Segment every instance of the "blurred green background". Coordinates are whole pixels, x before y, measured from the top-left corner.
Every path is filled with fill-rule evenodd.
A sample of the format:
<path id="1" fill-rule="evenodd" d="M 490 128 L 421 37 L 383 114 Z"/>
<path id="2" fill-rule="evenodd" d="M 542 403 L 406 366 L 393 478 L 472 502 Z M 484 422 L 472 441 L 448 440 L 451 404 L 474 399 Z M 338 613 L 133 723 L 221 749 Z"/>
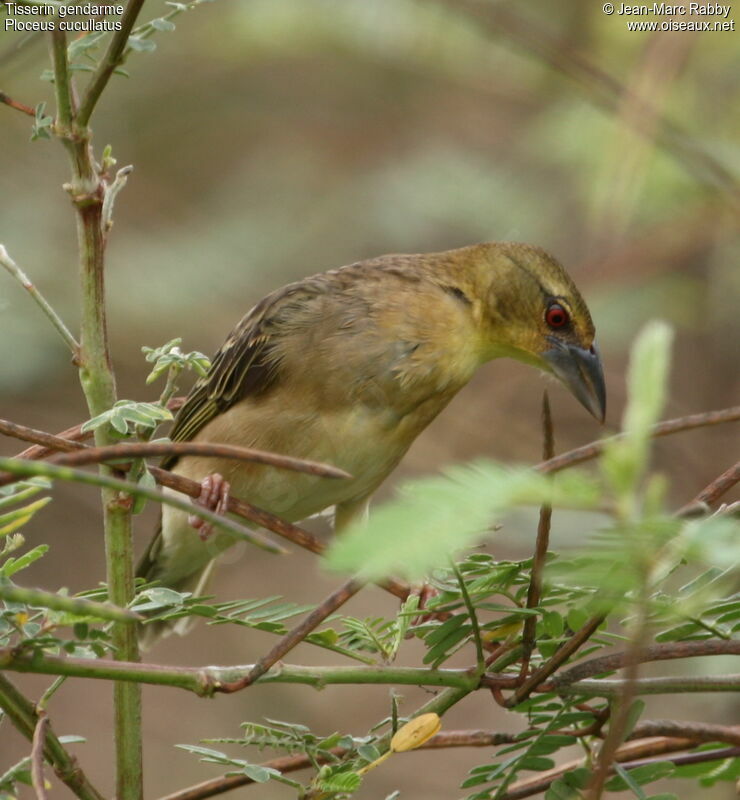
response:
<path id="1" fill-rule="evenodd" d="M 121 398 L 153 399 L 140 349 L 182 335 L 184 348 L 212 353 L 243 314 L 265 293 L 292 279 L 381 253 L 434 251 L 486 240 L 520 240 L 545 246 L 568 267 L 591 306 L 607 374 L 610 430 L 619 425 L 627 348 L 643 321 L 656 315 L 678 329 L 667 417 L 736 404 L 739 390 L 740 39 L 738 33 L 629 33 L 625 17 L 603 15 L 600 3 L 572 0 L 497 2 L 378 0 L 221 0 L 177 17 L 177 31 L 157 33 L 155 53 L 136 53 L 127 65 L 131 78 L 115 77 L 93 119 L 97 154 L 110 142 L 119 164 L 136 167 L 118 202 L 109 242 L 107 279 L 110 333 Z M 208 736 L 237 736 L 239 721 L 267 716 L 360 734 L 388 712 L 386 689 L 338 687 L 319 694 L 307 688 L 273 686 L 207 702 L 168 689 L 145 689 L 148 798 L 218 773 L 170 746 Z M 0 239 L 73 328 L 76 323 L 76 247 L 73 213 L 61 186 L 69 176 L 65 156 L 57 142 L 29 141 L 30 119 L 0 107 Z M 531 462 L 539 458 L 542 378 L 522 365 L 500 361 L 486 367 L 418 441 L 382 493 L 400 479 L 476 456 Z M 0 416 L 52 432 L 86 418 L 74 368 L 55 332 L 5 272 L 0 275 Z M 63 486 L 56 501 L 28 527 L 29 542 L 50 541 L 52 552 L 24 577 L 50 589 L 89 587 L 104 577 L 97 497 L 90 489 Z M 219 599 L 283 593 L 294 601 L 316 601 L 335 586 L 308 555 L 297 553 L 281 560 L 235 547 L 221 573 Z M 110 687 L 69 682 L 50 707 L 57 733 L 84 733 L 91 741 L 77 747 L 84 766 L 105 791 L 111 791 Z M 738 436 L 731 426 L 675 436 L 657 445 L 657 465 L 670 475 L 674 503 L 684 503 L 736 458 Z M 398 785 L 404 798 L 459 796 L 458 783 L 483 752 L 396 756 L 357 797 L 381 797 Z M 238 663 L 255 661 L 271 643 L 268 635 L 201 626 L 189 639 L 163 642 L 151 657 L 166 663 Z M 32 106 L 44 99 L 53 107 L 51 85 L 38 80 L 48 61 L 43 37 L 3 31 L 0 35 L 0 89 Z M 552 387 L 557 443 L 560 451 L 597 438 L 602 431 L 560 387 Z M 471 700 L 451 713 L 448 726 L 506 729 L 508 717 L 493 705 Z M 489 549 L 503 557 L 526 557 L 535 535 L 531 519 L 512 519 Z M 652 715 L 708 720 L 707 701 L 697 696 L 670 710 L 654 699 Z M 395 602 L 369 589 L 346 608 L 351 614 L 393 613 Z M 0 728 L 0 772 L 28 749 L 7 724 Z M 556 514 L 553 542 L 589 529 L 583 520 Z M 261 798 L 288 797 L 288 789 L 272 786 L 238 790 Z M 155 521 L 152 509 L 138 520 L 138 546 L 143 548 Z M 323 656 L 301 646 L 289 660 L 316 664 Z M 164 2 L 147 0 L 142 22 L 167 12 Z M 714 721 L 733 721 L 732 705 L 715 702 Z M 414 708 L 424 693 L 408 690 L 404 711 Z M 30 677 L 22 684 L 34 693 L 49 681 Z M 21 448 L 4 438 L 0 452 L 10 454 Z M 731 797 L 726 786 L 705 797 Z"/>

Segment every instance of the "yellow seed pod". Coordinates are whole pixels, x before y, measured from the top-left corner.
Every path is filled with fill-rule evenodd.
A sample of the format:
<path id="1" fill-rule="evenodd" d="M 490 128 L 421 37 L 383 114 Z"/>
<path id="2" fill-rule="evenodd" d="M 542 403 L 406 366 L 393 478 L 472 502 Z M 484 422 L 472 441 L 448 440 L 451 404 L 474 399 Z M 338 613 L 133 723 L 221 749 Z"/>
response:
<path id="1" fill-rule="evenodd" d="M 411 720 L 400 728 L 392 738 L 391 743 L 391 752 L 403 752 L 415 749 L 437 734 L 441 728 L 441 718 L 435 713 L 425 713 Z"/>

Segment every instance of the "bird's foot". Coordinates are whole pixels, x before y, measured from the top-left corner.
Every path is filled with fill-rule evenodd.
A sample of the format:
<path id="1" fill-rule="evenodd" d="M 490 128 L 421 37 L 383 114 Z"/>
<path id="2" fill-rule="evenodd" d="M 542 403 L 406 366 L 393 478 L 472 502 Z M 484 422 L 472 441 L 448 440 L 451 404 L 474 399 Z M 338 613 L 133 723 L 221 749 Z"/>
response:
<path id="1" fill-rule="evenodd" d="M 439 595 L 439 590 L 427 583 L 414 587 L 412 594 L 416 595 L 419 599 L 417 608 L 420 612 L 425 610 L 429 601 L 433 598 Z M 438 618 L 437 612 L 431 611 L 413 618 L 412 622 L 412 626 L 421 625 L 434 619 Z"/>
<path id="2" fill-rule="evenodd" d="M 205 477 L 201 482 L 201 492 L 198 498 L 192 502 L 218 514 L 224 514 L 227 509 L 230 490 L 230 483 L 224 479 L 222 475 L 215 473 Z M 188 524 L 198 531 L 201 540 L 206 541 L 211 535 L 213 531 L 213 524 L 191 513 L 188 518 Z"/>

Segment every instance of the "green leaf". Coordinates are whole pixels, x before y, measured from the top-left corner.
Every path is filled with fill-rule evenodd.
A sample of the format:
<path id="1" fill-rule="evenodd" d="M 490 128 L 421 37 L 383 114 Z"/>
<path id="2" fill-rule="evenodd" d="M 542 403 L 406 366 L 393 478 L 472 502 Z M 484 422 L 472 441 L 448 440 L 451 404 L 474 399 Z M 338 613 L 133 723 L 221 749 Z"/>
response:
<path id="1" fill-rule="evenodd" d="M 531 470 L 506 468 L 491 462 L 479 462 L 447 469 L 445 476 L 426 478 L 409 483 L 401 490 L 399 499 L 376 510 L 366 525 L 354 527 L 332 542 L 327 555 L 327 565 L 333 570 L 360 574 L 364 578 L 375 580 L 399 573 L 411 580 L 419 580 L 434 569 L 446 565 L 450 555 L 485 538 L 496 516 L 516 506 L 567 503 L 570 507 L 592 508 L 598 503 L 599 492 L 592 479 L 576 471 L 569 471 L 552 480 Z"/>
<path id="2" fill-rule="evenodd" d="M 158 18 L 150 21 L 150 25 L 154 28 L 159 31 L 170 31 L 175 30 L 176 25 L 169 20 L 162 18 Z"/>
<path id="3" fill-rule="evenodd" d="M 676 769 L 674 765 L 668 762 L 658 762 L 660 763 L 648 764 L 628 770 L 630 785 L 619 774 L 606 782 L 605 786 L 610 791 L 623 791 L 635 784 L 639 786 L 664 778 L 671 776 Z M 619 769 L 624 772 L 625 770 L 620 767 Z"/>
<path id="4" fill-rule="evenodd" d="M 127 46 L 131 48 L 132 50 L 140 52 L 152 52 L 156 50 L 156 43 L 150 39 L 146 39 L 130 35 L 127 41 Z"/>
<path id="5" fill-rule="evenodd" d="M 248 764 L 242 768 L 242 772 L 255 782 L 258 783 L 264 783 L 270 780 L 275 774 L 280 775 L 280 772 L 271 768 L 266 768 L 258 765 Z"/>
<path id="6" fill-rule="evenodd" d="M 49 549 L 49 545 L 38 545 L 23 555 L 16 558 L 12 557 L 8 558 L 0 568 L 0 577 L 8 578 L 29 566 L 44 555 Z"/>
<path id="7" fill-rule="evenodd" d="M 623 733 L 623 740 L 629 737 L 644 711 L 646 703 L 640 699 L 636 699 L 631 704 L 627 716 Z"/>

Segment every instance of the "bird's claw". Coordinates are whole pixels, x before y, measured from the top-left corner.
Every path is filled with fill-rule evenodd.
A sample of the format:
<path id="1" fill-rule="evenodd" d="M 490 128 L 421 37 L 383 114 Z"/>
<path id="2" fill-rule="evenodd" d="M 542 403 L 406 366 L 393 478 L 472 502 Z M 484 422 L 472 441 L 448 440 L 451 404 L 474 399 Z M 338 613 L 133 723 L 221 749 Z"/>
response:
<path id="1" fill-rule="evenodd" d="M 439 595 L 439 591 L 433 586 L 427 583 L 424 583 L 414 588 L 411 593 L 419 598 L 417 609 L 420 611 L 424 611 L 429 600 Z M 437 613 L 433 611 L 431 612 L 423 613 L 413 618 L 411 625 L 414 626 L 423 624 L 433 619 L 437 618 Z"/>
<path id="2" fill-rule="evenodd" d="M 227 511 L 230 489 L 230 483 L 224 479 L 222 475 L 215 473 L 205 477 L 201 482 L 201 494 L 192 502 L 218 514 L 223 514 Z M 202 541 L 206 541 L 211 535 L 213 531 L 213 524 L 196 515 L 192 514 L 188 516 L 188 522 L 191 527 L 197 530 Z"/>

